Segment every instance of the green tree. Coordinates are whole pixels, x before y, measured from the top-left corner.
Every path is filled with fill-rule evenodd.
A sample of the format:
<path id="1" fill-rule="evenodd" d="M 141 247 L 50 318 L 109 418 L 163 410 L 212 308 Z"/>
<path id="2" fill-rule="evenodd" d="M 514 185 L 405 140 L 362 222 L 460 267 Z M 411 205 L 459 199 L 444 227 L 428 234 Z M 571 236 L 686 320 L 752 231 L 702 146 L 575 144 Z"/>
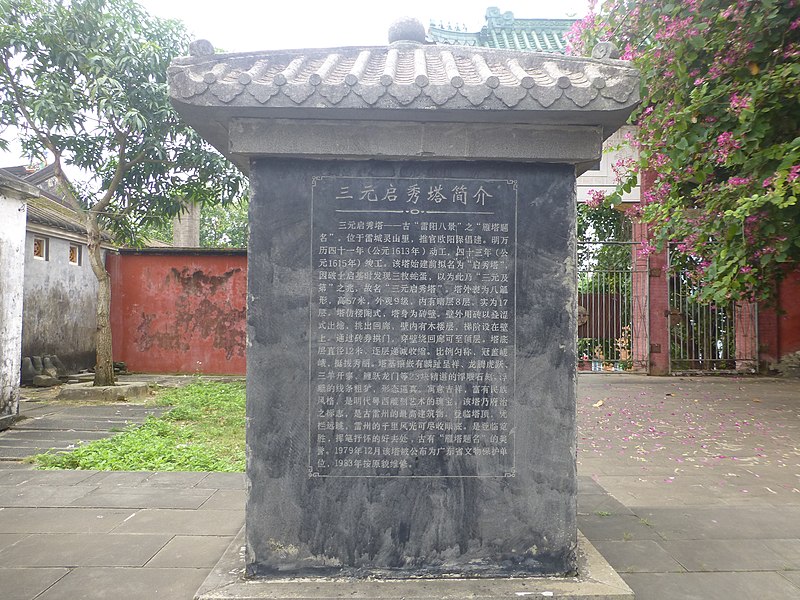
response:
<path id="1" fill-rule="evenodd" d="M 248 239 L 248 211 L 249 203 L 247 199 L 247 194 L 243 193 L 239 200 L 226 204 L 207 204 L 202 206 L 200 210 L 200 246 L 208 248 L 246 248 Z M 146 240 L 158 240 L 169 243 L 173 240 L 173 224 L 171 220 L 153 224 L 140 232 L 142 237 Z"/>
<path id="2" fill-rule="evenodd" d="M 134 0 L 0 0 L 0 115 L 3 123 L 17 126 L 24 150 L 34 157 L 45 158 L 49 153 L 67 202 L 81 216 L 87 230 L 88 256 L 98 283 L 95 386 L 114 383 L 110 323 L 110 281 L 101 256 L 102 231 L 110 231 L 118 242 L 136 243 L 138 232 L 149 224 L 166 219 L 180 210 L 183 198 L 210 203 L 234 200 L 243 184 L 242 175 L 181 121 L 169 102 L 166 72 L 172 58 L 187 53 L 188 36 L 180 22 L 151 17 Z"/>
<path id="3" fill-rule="evenodd" d="M 248 233 L 248 208 L 249 204 L 246 199 L 224 206 L 218 204 L 214 205 L 204 205 L 201 210 L 200 231 L 200 242 L 202 247 L 218 247 L 241 248 L 247 247 Z"/>
<path id="4" fill-rule="evenodd" d="M 656 246 L 662 247 L 671 242 L 688 257 L 687 264 L 704 300 L 768 299 L 774 290 L 774 282 L 800 261 L 800 84 L 800 3 L 796 0 L 608 0 L 599 13 L 592 11 L 572 32 L 573 51 L 581 54 L 599 40 L 613 40 L 623 51 L 622 58 L 632 60 L 641 70 L 643 103 L 634 119 L 639 126 L 640 167 L 652 171 L 655 184 L 645 196 L 644 219 L 650 223 Z"/>

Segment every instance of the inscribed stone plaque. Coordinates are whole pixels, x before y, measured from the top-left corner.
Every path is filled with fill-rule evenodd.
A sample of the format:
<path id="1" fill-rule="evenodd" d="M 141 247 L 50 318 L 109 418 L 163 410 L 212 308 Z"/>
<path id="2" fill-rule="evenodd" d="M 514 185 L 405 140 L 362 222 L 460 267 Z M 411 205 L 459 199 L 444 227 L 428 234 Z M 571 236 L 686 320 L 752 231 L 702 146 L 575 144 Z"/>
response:
<path id="1" fill-rule="evenodd" d="M 514 475 L 514 436 L 513 403 L 515 379 L 515 271 L 517 180 L 315 176 L 312 181 L 312 228 L 309 351 L 309 474 L 326 477 L 506 477 Z"/>
<path id="2" fill-rule="evenodd" d="M 575 220 L 574 169 L 567 165 L 518 165 L 499 163 L 434 163 L 263 159 L 253 161 L 248 286 L 248 502 L 247 507 L 248 573 L 261 575 L 426 576 L 453 575 L 487 577 L 570 572 L 574 566 L 576 541 L 574 288 Z"/>

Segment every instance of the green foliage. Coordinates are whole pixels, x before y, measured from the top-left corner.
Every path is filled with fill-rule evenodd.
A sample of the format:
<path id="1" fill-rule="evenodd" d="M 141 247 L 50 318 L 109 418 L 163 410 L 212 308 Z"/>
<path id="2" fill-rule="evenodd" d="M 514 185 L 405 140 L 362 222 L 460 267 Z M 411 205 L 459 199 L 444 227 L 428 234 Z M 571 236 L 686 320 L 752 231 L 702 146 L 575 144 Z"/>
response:
<path id="1" fill-rule="evenodd" d="M 654 240 L 661 248 L 671 241 L 691 257 L 694 279 L 703 282 L 700 293 L 705 300 L 770 298 L 776 280 L 800 260 L 800 115 L 800 3 L 796 0 L 775 0 L 728 2 L 717 0 L 614 0 L 604 3 L 601 13 L 588 15 L 576 28 L 573 44 L 580 53 L 600 39 L 612 38 L 641 71 L 643 103 L 635 117 L 639 130 L 641 167 L 651 171 L 655 181 L 645 199 L 644 219 L 651 224 Z"/>
<path id="2" fill-rule="evenodd" d="M 98 282 L 95 385 L 108 385 L 114 383 L 110 320 L 110 280 L 101 255 L 102 230 L 111 231 L 117 243 L 140 244 L 140 232 L 150 225 L 164 222 L 180 211 L 185 202 L 224 203 L 235 200 L 243 187 L 243 175 L 180 120 L 169 100 L 167 69 L 173 58 L 187 53 L 188 36 L 179 22 L 151 17 L 133 0 L 0 0 L 0 125 L 14 125 L 23 148 L 34 159 L 51 158 L 66 202 L 81 216 L 85 227 L 89 263 Z M 13 129 L 0 127 L 3 136 Z"/>
<path id="3" fill-rule="evenodd" d="M 625 213 L 609 203 L 603 204 L 595 208 L 591 207 L 584 203 L 579 203 L 577 210 L 577 217 L 578 237 L 579 241 L 593 242 L 608 241 L 631 241 L 631 224 L 630 219 Z"/>
<path id="4" fill-rule="evenodd" d="M 247 247 L 248 235 L 248 211 L 249 203 L 246 199 L 226 206 L 215 205 L 211 206 L 203 206 L 201 211 L 200 234 L 201 247 L 223 247 L 242 248 Z"/>
<path id="5" fill-rule="evenodd" d="M 245 464 L 244 436 L 245 428 L 245 388 L 243 383 L 199 383 L 164 392 L 158 396 L 157 405 L 172 407 L 171 411 L 159 418 L 150 417 L 142 426 L 128 428 L 117 436 L 89 443 L 69 453 L 42 454 L 35 457 L 35 464 L 44 469 L 128 470 L 167 471 L 243 471 Z"/>
<path id="6" fill-rule="evenodd" d="M 3 124 L 17 125 L 23 148 L 35 158 L 55 158 L 57 172 L 74 207 L 116 235 L 118 240 L 136 244 L 139 228 L 175 215 L 185 198 L 197 202 L 228 202 L 238 197 L 243 183 L 242 175 L 180 120 L 169 101 L 166 71 L 172 59 L 187 53 L 189 38 L 180 22 L 150 17 L 134 0 L 0 0 L 0 114 Z M 71 180 L 65 172 L 82 172 L 81 182 Z"/>
<path id="7" fill-rule="evenodd" d="M 243 199 L 226 205 L 216 204 L 202 206 L 200 220 L 200 246 L 210 248 L 246 248 L 248 239 L 248 209 L 249 203 L 244 194 Z M 173 230 L 172 221 L 165 222 L 151 225 L 142 232 L 144 238 L 171 242 L 173 238 Z"/>

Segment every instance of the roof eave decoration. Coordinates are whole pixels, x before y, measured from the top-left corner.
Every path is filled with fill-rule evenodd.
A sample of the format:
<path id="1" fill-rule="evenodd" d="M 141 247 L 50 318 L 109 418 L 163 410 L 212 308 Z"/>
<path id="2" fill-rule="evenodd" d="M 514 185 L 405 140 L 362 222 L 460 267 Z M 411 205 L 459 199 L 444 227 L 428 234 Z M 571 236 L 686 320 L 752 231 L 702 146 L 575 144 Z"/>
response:
<path id="1" fill-rule="evenodd" d="M 600 125 L 609 134 L 623 124 L 639 100 L 639 72 L 626 61 L 575 57 L 508 50 L 434 45 L 402 41 L 383 47 L 354 47 L 273 51 L 253 53 L 215 54 L 207 41 L 195 46 L 201 55 L 176 59 L 169 69 L 170 94 L 174 105 L 187 121 L 222 150 L 231 119 L 243 117 L 317 119 L 392 120 L 426 122 L 446 121 L 478 124 L 500 122 L 535 124 L 561 123 Z"/>

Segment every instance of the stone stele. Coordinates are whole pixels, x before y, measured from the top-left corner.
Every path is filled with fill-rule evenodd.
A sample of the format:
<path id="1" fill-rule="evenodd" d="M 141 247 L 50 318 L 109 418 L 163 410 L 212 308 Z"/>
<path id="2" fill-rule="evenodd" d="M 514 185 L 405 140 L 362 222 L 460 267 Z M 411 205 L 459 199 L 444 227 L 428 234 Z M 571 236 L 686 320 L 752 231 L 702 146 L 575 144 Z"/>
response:
<path id="1" fill-rule="evenodd" d="M 622 125 L 639 101 L 639 73 L 624 61 L 426 44 L 402 39 L 382 47 L 210 54 L 207 47 L 170 65 L 170 95 L 176 108 L 203 136 L 250 175 L 251 183 L 248 302 L 246 575 L 252 579 L 349 578 L 354 581 L 447 578 L 573 577 L 578 569 L 576 510 L 576 352 L 575 177 L 599 160 L 603 141 Z"/>

